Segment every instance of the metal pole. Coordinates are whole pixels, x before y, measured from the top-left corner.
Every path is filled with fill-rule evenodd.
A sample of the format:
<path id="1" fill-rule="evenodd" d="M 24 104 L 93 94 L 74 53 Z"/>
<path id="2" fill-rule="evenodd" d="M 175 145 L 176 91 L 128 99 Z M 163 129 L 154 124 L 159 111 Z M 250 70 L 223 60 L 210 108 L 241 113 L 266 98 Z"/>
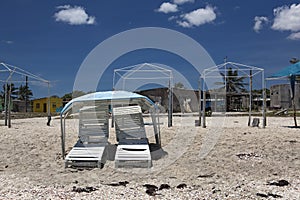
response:
<path id="1" fill-rule="evenodd" d="M 160 112 L 159 108 L 154 109 L 157 111 L 155 111 L 156 113 L 157 122 L 158 130 L 159 143 L 159 147 L 161 147 L 161 141 L 160 126 L 160 117 L 159 119 Z"/>
<path id="2" fill-rule="evenodd" d="M 51 114 L 50 107 L 51 109 L 50 104 L 50 84 L 48 81 L 48 116 L 51 116 Z"/>
<path id="3" fill-rule="evenodd" d="M 227 55 L 224 61 L 225 63 L 225 71 L 224 75 L 225 75 L 224 79 L 225 89 L 225 113 L 226 113 L 228 109 L 226 108 L 229 108 L 228 103 L 229 103 L 228 100 L 227 95 L 229 94 L 226 94 L 230 91 L 228 91 L 227 80 L 227 74 L 228 76 L 227 67 Z"/>
<path id="4" fill-rule="evenodd" d="M 217 112 L 217 93 L 215 93 L 215 99 L 214 108 L 215 106 L 214 111 L 215 112 Z"/>
<path id="5" fill-rule="evenodd" d="M 8 122 L 7 124 L 8 120 L 8 84 L 6 81 L 5 86 L 5 105 L 4 103 L 5 111 L 5 126 L 7 126 Z"/>
<path id="6" fill-rule="evenodd" d="M 263 128 L 267 127 L 266 126 L 266 82 L 264 78 L 264 71 L 262 75 L 263 91 L 263 114 L 262 112 L 263 116 Z"/>
<path id="7" fill-rule="evenodd" d="M 206 128 L 206 114 L 205 110 L 206 106 L 206 91 L 203 91 L 203 104 L 202 108 L 203 112 L 203 122 L 202 127 L 205 128 Z"/>
<path id="8" fill-rule="evenodd" d="M 65 117 L 64 120 L 62 115 L 60 116 L 61 128 L 61 138 L 62 152 L 62 159 L 66 158 L 65 157 L 65 142 L 64 138 L 65 128 L 64 129 L 65 125 Z"/>
<path id="9" fill-rule="evenodd" d="M 248 125 L 249 127 L 251 123 L 251 119 L 252 107 L 252 70 L 250 70 L 250 87 L 249 91 L 250 89 L 249 94 L 249 114 Z"/>
<path id="10" fill-rule="evenodd" d="M 298 127 L 297 122 L 296 109 L 295 99 L 293 98 L 292 102 L 293 108 L 293 114 L 294 122 L 296 129 Z"/>
<path id="11" fill-rule="evenodd" d="M 50 105 L 51 101 L 50 100 L 51 96 L 50 98 L 50 83 L 48 80 L 48 120 L 47 125 L 50 126 L 51 116 L 51 112 L 50 107 L 51 109 Z"/>
<path id="12" fill-rule="evenodd" d="M 27 95 L 29 89 L 28 88 L 28 76 L 26 76 L 25 79 L 25 86 L 26 90 L 24 91 L 26 91 L 25 96 L 25 112 L 27 112 L 27 108 L 28 98 L 27 100 L 28 95 L 27 97 L 28 93 Z"/>
<path id="13" fill-rule="evenodd" d="M 201 77 L 199 77 L 199 95 L 198 93 L 199 99 L 199 116 L 198 121 L 199 119 L 197 126 L 201 126 L 201 105 L 202 101 L 201 88 Z"/>
<path id="14" fill-rule="evenodd" d="M 8 102 L 8 128 L 11 128 L 11 108 L 10 110 L 11 104 L 11 95 L 12 89 L 12 85 L 10 82 L 10 87 L 8 93 L 8 99 L 9 97 Z"/>
<path id="15" fill-rule="evenodd" d="M 169 83 L 168 96 L 168 127 L 172 127 L 172 95 L 173 91 L 172 90 L 171 82 L 169 79 Z"/>
<path id="16" fill-rule="evenodd" d="M 297 122 L 296 108 L 296 104 L 295 100 L 296 92 L 295 88 L 296 84 L 294 83 L 293 85 L 291 80 L 291 87 L 293 87 L 292 89 L 294 92 L 292 100 L 293 112 L 294 123 L 296 128 L 298 127 Z M 294 80 L 292 81 L 295 81 L 295 76 L 289 78 L 291 79 L 293 78 Z"/>
<path id="17" fill-rule="evenodd" d="M 202 109 L 202 116 L 203 118 L 202 123 L 202 127 L 205 128 L 206 128 L 206 115 L 205 111 L 206 105 L 206 98 L 205 83 L 205 76 L 202 83 L 203 98 Z"/>

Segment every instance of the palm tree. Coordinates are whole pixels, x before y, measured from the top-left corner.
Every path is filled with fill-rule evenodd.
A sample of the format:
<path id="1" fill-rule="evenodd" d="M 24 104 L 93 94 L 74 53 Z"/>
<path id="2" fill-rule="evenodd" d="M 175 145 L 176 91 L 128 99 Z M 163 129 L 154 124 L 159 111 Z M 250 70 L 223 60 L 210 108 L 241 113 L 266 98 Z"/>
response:
<path id="1" fill-rule="evenodd" d="M 3 88 L 3 89 L 0 93 L 0 97 L 2 101 L 2 108 L 6 110 L 7 110 L 8 106 L 8 100 L 9 100 L 8 96 L 5 95 L 9 95 L 9 91 L 10 93 L 10 99 L 16 99 L 17 97 L 18 92 L 16 87 L 15 87 L 13 83 L 9 84 L 7 84 L 5 85 L 4 83 Z M 6 105 L 4 105 L 5 103 L 6 101 Z"/>
<path id="2" fill-rule="evenodd" d="M 217 82 L 216 84 L 220 85 L 224 85 L 224 86 L 226 93 L 226 99 L 227 105 L 226 110 L 228 111 L 232 110 L 232 108 L 233 104 L 241 100 L 239 99 L 232 100 L 232 96 L 234 96 L 234 95 L 246 92 L 245 86 L 248 85 L 248 84 L 244 82 L 244 79 L 247 77 L 240 77 L 238 74 L 238 70 L 233 70 L 231 67 L 227 69 L 226 74 L 226 76 L 224 73 L 220 72 L 221 75 L 223 79 L 223 82 Z"/>
<path id="3" fill-rule="evenodd" d="M 33 95 L 32 91 L 30 90 L 28 86 L 24 85 L 26 86 L 20 85 L 18 93 L 18 99 L 21 100 L 29 100 Z"/>
<path id="4" fill-rule="evenodd" d="M 236 93 L 246 92 L 245 86 L 249 84 L 243 82 L 246 77 L 239 77 L 238 72 L 238 70 L 233 71 L 232 68 L 228 68 L 227 73 L 227 75 L 223 74 L 225 73 L 219 73 L 221 74 L 223 79 L 223 83 L 226 87 L 226 92 L 229 93 Z"/>
<path id="5" fill-rule="evenodd" d="M 5 90 L 8 94 L 9 90 L 11 94 L 10 96 L 12 99 L 16 99 L 18 95 L 18 88 L 15 87 L 13 83 L 9 84 L 3 85 L 3 89 L 0 93 L 0 95 L 3 99 L 5 96 Z"/>

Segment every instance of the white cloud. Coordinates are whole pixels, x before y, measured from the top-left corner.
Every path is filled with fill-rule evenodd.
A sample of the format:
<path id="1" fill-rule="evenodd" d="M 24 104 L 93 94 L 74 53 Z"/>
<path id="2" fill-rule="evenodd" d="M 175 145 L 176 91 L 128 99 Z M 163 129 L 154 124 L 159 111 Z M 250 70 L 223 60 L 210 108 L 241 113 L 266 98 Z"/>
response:
<path id="1" fill-rule="evenodd" d="M 58 6 L 55 8 L 60 9 L 68 9 L 72 7 L 69 5 L 64 5 L 62 6 Z"/>
<path id="2" fill-rule="evenodd" d="M 178 16 L 172 16 L 168 18 L 168 21 L 170 21 L 178 19 Z"/>
<path id="3" fill-rule="evenodd" d="M 55 20 L 65 22 L 71 25 L 76 25 L 89 24 L 91 25 L 96 23 L 95 18 L 94 16 L 90 16 L 86 13 L 85 8 L 78 6 L 73 6 L 73 7 L 69 5 L 65 5 L 63 6 L 59 6 L 56 8 L 60 10 L 54 14 Z"/>
<path id="4" fill-rule="evenodd" d="M 173 0 L 173 4 L 174 3 L 178 5 L 181 5 L 187 3 L 193 3 L 196 1 L 194 0 Z"/>
<path id="5" fill-rule="evenodd" d="M 168 14 L 167 13 L 177 12 L 178 10 L 178 8 L 176 4 L 174 4 L 167 2 L 165 2 L 161 4 L 159 9 L 156 11 L 161 12 Z"/>
<path id="6" fill-rule="evenodd" d="M 299 31 L 300 29 L 300 4 L 292 4 L 290 7 L 286 6 L 284 6 L 276 8 L 273 10 L 275 18 L 274 17 L 274 22 L 271 28 L 275 30 L 290 31 Z"/>
<path id="7" fill-rule="evenodd" d="M 269 21 L 267 17 L 262 16 L 258 17 L 260 16 L 256 16 L 254 19 L 255 23 L 253 27 L 254 31 L 258 33 L 259 33 L 259 32 L 262 28 L 264 23 L 268 23 L 268 21 Z"/>
<path id="8" fill-rule="evenodd" d="M 189 22 L 185 21 L 177 21 L 178 25 L 179 25 L 185 28 L 190 28 L 191 26 L 191 24 Z"/>
<path id="9" fill-rule="evenodd" d="M 298 32 L 290 34 L 287 38 L 293 40 L 300 40 L 300 32 Z"/>
<path id="10" fill-rule="evenodd" d="M 181 26 L 187 28 L 189 28 L 195 26 L 199 26 L 204 24 L 209 23 L 215 20 L 216 18 L 216 16 L 215 9 L 209 5 L 204 8 L 200 8 L 189 13 L 181 15 L 182 20 L 178 20 L 177 23 Z"/>
<path id="11" fill-rule="evenodd" d="M 14 42 L 10 40 L 3 40 L 0 42 L 7 44 L 13 44 Z"/>

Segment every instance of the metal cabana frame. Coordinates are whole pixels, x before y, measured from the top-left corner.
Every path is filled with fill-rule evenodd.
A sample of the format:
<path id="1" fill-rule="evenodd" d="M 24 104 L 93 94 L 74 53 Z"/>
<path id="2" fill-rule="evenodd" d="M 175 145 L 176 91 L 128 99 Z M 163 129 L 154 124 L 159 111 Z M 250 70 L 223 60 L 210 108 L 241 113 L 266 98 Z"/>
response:
<path id="1" fill-rule="evenodd" d="M 264 69 L 257 67 L 238 63 L 230 62 L 224 62 L 224 63 L 208 68 L 204 69 L 200 76 L 199 83 L 199 100 L 200 98 L 199 105 L 199 125 L 205 128 L 206 126 L 206 121 L 205 106 L 200 105 L 206 105 L 206 92 L 208 92 L 207 83 L 208 79 L 215 79 L 222 78 L 223 82 L 223 92 L 221 89 L 220 93 L 225 96 L 225 100 L 226 102 L 226 95 L 227 93 L 226 88 L 227 82 L 226 84 L 226 79 L 234 76 L 228 76 L 227 72 L 230 68 L 233 70 L 237 70 L 240 74 L 233 77 L 240 78 L 245 78 L 249 79 L 249 113 L 248 126 L 250 126 L 252 113 L 252 105 L 253 97 L 252 99 L 253 81 L 253 77 L 256 76 L 261 75 L 262 96 L 263 100 L 262 112 L 263 122 L 263 129 L 266 125 L 266 86 L 264 74 Z M 201 96 L 201 89 L 204 92 Z M 225 102 L 225 107 L 228 103 Z M 224 112 L 226 112 L 226 106 L 225 108 Z M 244 95 L 248 93 L 243 93 Z M 217 88 L 212 88 L 215 89 Z"/>
<path id="2" fill-rule="evenodd" d="M 300 81 L 300 62 L 296 62 L 298 63 L 292 64 L 275 73 L 269 77 L 266 78 L 266 81 L 283 80 L 289 82 L 291 89 L 292 94 L 291 98 L 293 110 L 293 115 L 295 127 L 299 127 L 297 123 L 297 112 L 295 98 L 297 91 L 295 88 L 295 84 Z"/>
<path id="3" fill-rule="evenodd" d="M 11 91 L 8 91 L 8 87 L 7 86 L 9 83 L 10 87 L 12 83 L 35 83 L 37 82 L 42 83 L 40 82 L 47 84 L 48 90 L 48 117 L 52 116 L 51 115 L 50 110 L 50 81 L 49 81 L 38 76 L 19 67 L 15 66 L 5 63 L 1 62 L 0 65 L 0 74 L 6 74 L 7 74 L 5 78 L 5 75 L 1 78 L 1 75 L 0 78 L 0 83 L 4 83 L 5 85 L 5 92 L 4 90 L 5 95 L 4 99 L 5 117 L 5 126 L 11 127 L 10 108 L 9 110 L 11 103 L 11 98 L 9 98 L 10 94 Z M 22 81 L 20 77 L 23 77 L 21 76 L 26 77 L 26 81 Z"/>
<path id="4" fill-rule="evenodd" d="M 157 64 L 145 63 L 141 63 L 143 64 L 139 64 L 118 69 L 114 69 L 113 82 L 113 90 L 125 90 L 133 92 L 140 87 L 146 84 L 156 84 L 160 81 L 167 81 L 168 91 L 168 127 L 172 127 L 173 105 L 173 85 L 174 85 L 173 81 L 174 79 L 172 70 L 162 67 Z M 132 83 L 134 85 L 128 85 Z"/>

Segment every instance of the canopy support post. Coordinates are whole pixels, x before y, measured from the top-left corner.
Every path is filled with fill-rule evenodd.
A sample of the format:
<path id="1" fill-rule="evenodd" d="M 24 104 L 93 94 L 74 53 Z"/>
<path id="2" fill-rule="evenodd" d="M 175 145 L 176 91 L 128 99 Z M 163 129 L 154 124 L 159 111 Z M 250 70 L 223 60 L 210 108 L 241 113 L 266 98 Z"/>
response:
<path id="1" fill-rule="evenodd" d="M 11 128 L 11 108 L 10 110 L 11 104 L 11 95 L 12 89 L 12 85 L 10 82 L 10 87 L 8 93 L 8 128 Z"/>
<path id="2" fill-rule="evenodd" d="M 205 111 L 206 105 L 206 98 L 205 83 L 205 77 L 203 80 L 202 86 L 203 90 L 202 88 L 203 92 L 203 96 L 202 111 L 202 117 L 203 115 L 202 126 L 204 128 L 206 128 L 206 115 Z"/>
<path id="3" fill-rule="evenodd" d="M 290 78 L 290 84 L 292 92 L 292 101 L 293 113 L 294 123 L 296 128 L 298 127 L 297 122 L 296 109 L 296 105 L 295 100 L 296 92 L 295 88 L 296 84 L 295 85 L 296 81 L 296 77 L 295 75 L 291 75 Z"/>
<path id="4" fill-rule="evenodd" d="M 172 88 L 171 81 L 169 81 L 168 97 L 168 127 L 172 127 L 172 117 L 173 113 L 171 112 L 173 112 L 172 105 L 173 97 L 173 93 Z"/>
<path id="5" fill-rule="evenodd" d="M 248 126 L 252 125 L 251 124 L 252 109 L 252 70 L 250 70 L 250 86 L 249 91 L 250 89 L 249 94 L 249 113 Z"/>
<path id="6" fill-rule="evenodd" d="M 158 108 L 157 110 L 156 106 L 151 110 L 150 114 L 152 119 L 154 132 L 155 136 L 155 140 L 157 145 L 160 147 L 161 147 L 160 135 L 160 131 L 158 127 L 159 121 L 157 120 L 158 118 L 158 114 L 157 116 Z"/>
<path id="7" fill-rule="evenodd" d="M 65 129 L 65 117 L 64 120 L 62 115 L 60 116 L 61 130 L 61 137 L 62 153 L 62 159 L 66 158 L 65 157 L 65 136 L 64 138 L 65 133 L 64 135 Z"/>
<path id="8" fill-rule="evenodd" d="M 199 93 L 198 94 L 199 98 L 198 96 L 199 100 L 199 106 L 198 104 L 199 108 L 198 107 L 199 111 L 199 115 L 198 122 L 197 126 L 201 126 L 201 107 L 202 103 L 201 105 L 202 101 L 201 89 L 201 85 L 202 81 L 201 83 L 201 78 L 200 76 L 199 81 L 198 91 Z"/>
<path id="9" fill-rule="evenodd" d="M 51 110 L 50 102 L 51 104 L 50 97 L 51 99 L 50 94 L 50 83 L 48 80 L 47 84 L 48 82 L 48 120 L 47 125 L 50 126 L 51 116 L 51 111 L 50 108 Z"/>
<path id="10" fill-rule="evenodd" d="M 266 82 L 264 76 L 264 74 L 262 74 L 263 90 L 263 114 L 262 112 L 263 116 L 263 128 L 267 127 L 266 126 L 266 106 L 267 108 L 266 101 Z"/>
<path id="11" fill-rule="evenodd" d="M 8 122 L 8 86 L 7 88 L 8 84 L 6 81 L 5 86 L 5 101 L 4 105 L 5 109 L 5 126 L 7 126 Z"/>

